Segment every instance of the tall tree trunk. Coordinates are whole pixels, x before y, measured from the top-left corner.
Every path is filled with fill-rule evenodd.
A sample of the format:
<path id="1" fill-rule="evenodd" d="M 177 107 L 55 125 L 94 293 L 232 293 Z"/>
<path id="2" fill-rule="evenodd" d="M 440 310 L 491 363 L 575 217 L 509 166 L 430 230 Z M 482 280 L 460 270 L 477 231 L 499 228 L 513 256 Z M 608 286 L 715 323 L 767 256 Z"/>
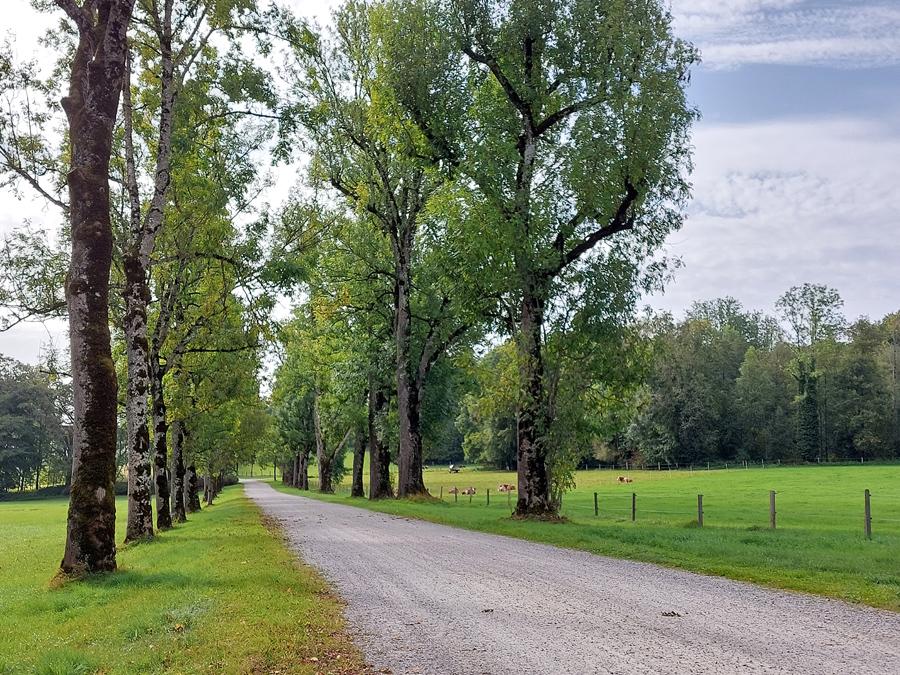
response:
<path id="1" fill-rule="evenodd" d="M 370 374 L 369 384 L 368 421 L 370 485 L 369 500 L 376 500 L 394 497 L 390 481 L 390 450 L 377 433 L 376 417 L 387 410 L 389 401 L 383 390 L 374 385 L 374 379 Z"/>
<path id="2" fill-rule="evenodd" d="M 555 517 L 556 513 L 550 494 L 550 479 L 547 463 L 547 448 L 548 414 L 544 378 L 544 369 L 541 346 L 543 315 L 543 305 L 535 293 L 526 293 L 521 306 L 520 330 L 517 336 L 517 349 L 520 365 L 520 377 L 524 395 L 518 409 L 518 488 L 519 494 L 514 515 L 523 518 L 536 518 Z"/>
<path id="3" fill-rule="evenodd" d="M 354 453 L 352 475 L 351 497 L 356 497 L 365 498 L 365 493 L 363 483 L 363 473 L 366 445 L 365 433 L 362 424 L 357 424 L 354 433 Z"/>
<path id="4" fill-rule="evenodd" d="M 96 0 L 94 12 L 70 0 L 55 0 L 75 24 L 80 38 L 71 62 L 69 92 L 61 101 L 69 123 L 70 169 L 67 178 L 69 194 L 72 251 L 66 286 L 66 296 L 70 325 L 71 371 L 74 395 L 73 468 L 65 550 L 61 568 L 66 575 L 116 570 L 114 481 L 117 432 L 117 381 L 110 345 L 108 294 L 113 241 L 110 217 L 109 165 L 113 131 L 121 90 L 127 46 L 127 32 L 135 0 Z"/>
<path id="5" fill-rule="evenodd" d="M 300 472 L 300 454 L 298 453 L 294 455 L 292 471 L 292 475 L 291 486 L 297 488 L 298 488 L 300 484 L 300 480 L 299 476 Z"/>
<path id="6" fill-rule="evenodd" d="M 398 496 L 405 497 L 428 493 L 424 484 L 422 450 L 419 420 L 419 393 L 414 385 L 414 379 L 411 373 L 411 321 L 410 298 L 411 287 L 410 258 L 412 251 L 412 232 L 401 231 L 398 242 L 394 246 L 396 282 L 395 295 L 395 322 L 397 395 L 399 426 Z"/>
<path id="7" fill-rule="evenodd" d="M 333 493 L 332 478 L 331 474 L 333 457 L 328 453 L 325 439 L 321 424 L 321 419 L 319 411 L 319 399 L 322 394 L 317 383 L 314 390 L 313 412 L 317 457 L 318 479 L 318 493 L 329 494 Z"/>
<path id="8" fill-rule="evenodd" d="M 163 378 L 165 373 L 164 367 L 151 363 L 151 405 L 153 429 L 152 450 L 157 512 L 157 528 L 161 530 L 172 528 L 171 512 L 169 508 L 170 490 L 167 474 L 168 464 L 168 450 L 167 439 L 169 426 L 167 419 L 167 410 L 165 402 Z"/>
<path id="9" fill-rule="evenodd" d="M 184 486 L 186 473 L 183 458 L 184 426 L 182 420 L 176 420 L 171 424 L 172 448 L 172 465 L 173 469 L 172 490 L 172 503 L 171 510 L 173 523 L 181 523 L 186 521 L 185 491 Z"/>

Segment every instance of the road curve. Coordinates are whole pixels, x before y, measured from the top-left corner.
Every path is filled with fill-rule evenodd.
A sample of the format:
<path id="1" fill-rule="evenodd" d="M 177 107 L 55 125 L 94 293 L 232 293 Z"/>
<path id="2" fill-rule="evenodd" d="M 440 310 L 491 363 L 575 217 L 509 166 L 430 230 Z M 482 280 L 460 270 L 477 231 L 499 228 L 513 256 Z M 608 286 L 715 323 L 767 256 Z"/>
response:
<path id="1" fill-rule="evenodd" d="M 358 646 L 374 666 L 401 675 L 504 674 L 680 674 L 781 673 L 893 675 L 900 673 L 900 615 L 807 595 L 776 591 L 744 583 L 448 527 L 280 493 L 264 483 L 244 480 L 245 493 L 267 514 L 280 521 L 292 548 L 307 562 L 321 571 L 347 603 L 346 613 Z"/>

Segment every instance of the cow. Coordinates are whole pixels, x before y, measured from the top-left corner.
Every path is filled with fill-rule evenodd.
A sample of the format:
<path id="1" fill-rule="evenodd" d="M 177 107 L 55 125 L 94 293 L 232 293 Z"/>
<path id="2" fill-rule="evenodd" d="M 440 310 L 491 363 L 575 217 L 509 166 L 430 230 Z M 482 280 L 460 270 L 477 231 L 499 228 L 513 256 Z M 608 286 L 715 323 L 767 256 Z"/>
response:
<path id="1" fill-rule="evenodd" d="M 629 477 L 618 476 L 617 481 L 620 483 L 632 483 L 633 479 Z"/>
<path id="2" fill-rule="evenodd" d="M 451 494 L 455 495 L 459 493 L 459 491 L 457 487 L 455 487 L 448 490 L 448 493 Z"/>
<path id="3" fill-rule="evenodd" d="M 511 484 L 500 484 L 498 488 L 498 492 L 511 492 L 516 490 L 516 489 L 515 485 Z"/>
<path id="4" fill-rule="evenodd" d="M 463 490 L 461 494 L 466 495 L 473 495 L 477 492 L 476 491 L 474 487 L 471 487 L 464 490 Z"/>

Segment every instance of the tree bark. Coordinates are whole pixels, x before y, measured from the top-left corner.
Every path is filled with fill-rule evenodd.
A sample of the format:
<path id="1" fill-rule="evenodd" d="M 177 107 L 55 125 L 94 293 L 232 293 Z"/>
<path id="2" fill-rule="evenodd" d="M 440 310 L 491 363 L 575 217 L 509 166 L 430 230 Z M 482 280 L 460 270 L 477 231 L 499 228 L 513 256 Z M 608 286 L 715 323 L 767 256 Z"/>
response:
<path id="1" fill-rule="evenodd" d="M 171 424 L 172 446 L 172 465 L 173 469 L 171 509 L 173 523 L 181 523 L 186 521 L 187 510 L 185 500 L 186 492 L 184 488 L 186 473 L 183 458 L 184 426 L 182 420 L 176 420 Z"/>
<path id="2" fill-rule="evenodd" d="M 368 421 L 370 485 L 369 500 L 376 500 L 394 497 L 390 480 L 390 450 L 377 433 L 376 417 L 387 410 L 389 401 L 383 390 L 374 385 L 374 379 L 370 374 L 369 385 L 368 412 Z"/>
<path id="3" fill-rule="evenodd" d="M 391 246 L 394 250 L 396 282 L 395 293 L 395 327 L 397 395 L 399 426 L 398 492 L 400 498 L 427 493 L 424 482 L 419 410 L 419 392 L 411 371 L 411 313 L 410 304 L 411 282 L 411 262 L 414 228 L 402 225 Z"/>
<path id="4" fill-rule="evenodd" d="M 110 217 L 109 166 L 113 131 L 121 92 L 127 46 L 127 32 L 135 0 L 96 0 L 96 13 L 69 0 L 56 0 L 77 27 L 79 39 L 71 64 L 69 92 L 61 101 L 69 123 L 70 165 L 68 176 L 72 253 L 66 284 L 66 296 L 70 325 L 71 369 L 74 394 L 73 469 L 65 551 L 60 567 L 66 575 L 116 570 L 114 483 L 117 427 L 117 381 L 110 345 L 108 294 L 113 241 Z"/>
<path id="5" fill-rule="evenodd" d="M 188 513 L 193 513 L 201 510 L 201 502 L 199 492 L 199 483 L 196 468 L 193 464 L 187 467 L 186 476 L 186 487 L 187 491 L 186 506 Z"/>
<path id="6" fill-rule="evenodd" d="M 518 497 L 514 516 L 522 518 L 551 518 L 557 516 L 550 494 L 550 479 L 547 463 L 547 432 L 549 427 L 541 343 L 542 339 L 543 306 L 536 293 L 526 293 L 522 301 L 520 327 L 517 337 L 517 348 L 520 364 L 520 377 L 524 395 L 518 410 Z"/>
<path id="7" fill-rule="evenodd" d="M 318 473 L 318 493 L 329 494 L 333 493 L 331 474 L 331 468 L 332 458 L 327 451 L 326 442 L 321 424 L 318 402 L 321 394 L 318 384 L 317 383 L 314 390 L 313 411 Z"/>
<path id="8" fill-rule="evenodd" d="M 352 474 L 352 478 L 351 497 L 365 498 L 365 493 L 363 483 L 363 472 L 366 444 L 365 432 L 362 424 L 357 424 L 354 433 L 354 454 Z"/>
<path id="9" fill-rule="evenodd" d="M 309 448 L 305 448 L 299 455 L 299 490 L 309 491 L 309 458 L 310 452 Z"/>

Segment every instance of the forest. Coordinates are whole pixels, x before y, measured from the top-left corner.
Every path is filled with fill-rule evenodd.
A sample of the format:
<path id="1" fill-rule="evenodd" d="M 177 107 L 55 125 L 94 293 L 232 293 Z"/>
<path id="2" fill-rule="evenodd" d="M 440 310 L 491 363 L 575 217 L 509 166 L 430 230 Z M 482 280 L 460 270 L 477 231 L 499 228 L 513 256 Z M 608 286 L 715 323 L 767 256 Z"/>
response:
<path id="1" fill-rule="evenodd" d="M 644 294 L 662 288 L 677 264 L 662 249 L 667 236 L 681 227 L 690 193 L 691 126 L 699 114 L 685 93 L 698 51 L 672 33 L 672 18 L 661 3 L 518 0 L 346 0 L 323 29 L 282 8 L 240 0 L 55 0 L 61 25 L 45 39 L 58 61 L 52 69 L 20 59 L 9 41 L 0 50 L 0 183 L 8 194 L 37 193 L 59 214 L 59 230 L 25 225 L 5 237 L 0 254 L 0 329 L 50 317 L 68 317 L 71 334 L 70 366 L 56 353 L 35 369 L 4 359 L 0 376 L 0 491 L 64 482 L 72 492 L 64 571 L 115 569 L 110 512 L 116 478 L 128 483 L 128 542 L 177 525 L 242 462 L 276 463 L 287 481 L 308 489 L 310 464 L 316 465 L 317 489 L 329 493 L 352 461 L 353 493 L 370 499 L 423 497 L 425 463 L 460 461 L 519 470 L 516 518 L 553 519 L 578 467 L 604 463 L 681 464 L 753 460 L 814 461 L 889 459 L 900 455 L 897 355 L 900 315 L 846 322 L 836 290 L 812 284 L 787 290 L 770 317 L 727 298 L 697 303 L 682 321 L 639 309 Z M 270 204 L 275 184 L 291 184 L 286 199 Z"/>

